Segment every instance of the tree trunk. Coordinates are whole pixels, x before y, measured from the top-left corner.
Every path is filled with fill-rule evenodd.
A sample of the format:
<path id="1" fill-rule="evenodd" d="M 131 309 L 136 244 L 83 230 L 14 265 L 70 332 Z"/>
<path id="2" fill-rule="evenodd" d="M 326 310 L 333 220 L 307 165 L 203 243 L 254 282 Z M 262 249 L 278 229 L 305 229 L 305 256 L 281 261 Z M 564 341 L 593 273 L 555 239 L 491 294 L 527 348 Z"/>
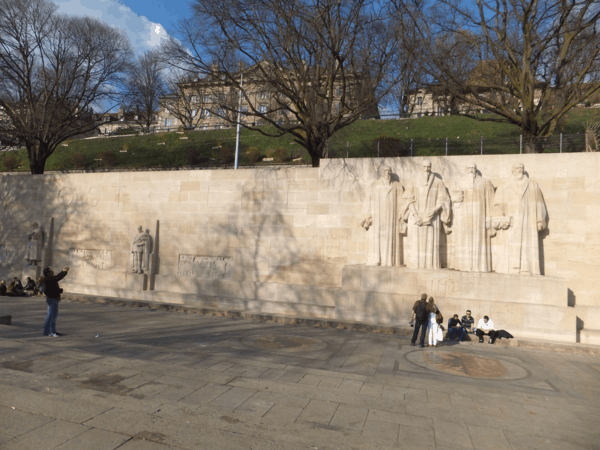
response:
<path id="1" fill-rule="evenodd" d="M 30 171 L 32 175 L 43 174 L 45 169 L 45 164 L 48 157 L 43 155 L 49 155 L 48 150 L 48 145 L 40 143 L 38 148 L 34 146 L 26 146 L 28 154 L 30 166 Z"/>
<path id="2" fill-rule="evenodd" d="M 320 167 L 320 156 L 314 154 L 310 154 L 311 157 L 312 167 Z"/>

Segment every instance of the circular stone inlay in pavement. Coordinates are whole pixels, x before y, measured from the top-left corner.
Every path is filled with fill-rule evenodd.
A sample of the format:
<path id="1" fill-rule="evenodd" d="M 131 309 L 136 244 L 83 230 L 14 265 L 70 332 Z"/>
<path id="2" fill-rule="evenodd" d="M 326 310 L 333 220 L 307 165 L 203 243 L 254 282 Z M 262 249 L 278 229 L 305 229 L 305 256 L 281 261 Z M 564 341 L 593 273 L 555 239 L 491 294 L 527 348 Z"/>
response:
<path id="1" fill-rule="evenodd" d="M 406 356 L 411 362 L 421 367 L 448 374 L 466 377 L 484 379 L 517 379 L 526 377 L 528 373 L 525 369 L 513 363 L 490 357 L 485 357 L 472 353 L 459 351 L 427 350 L 423 351 L 412 352 Z"/>
<path id="2" fill-rule="evenodd" d="M 269 350 L 275 350 L 291 352 L 312 351 L 322 350 L 327 347 L 327 343 L 321 340 L 315 338 L 293 335 L 283 335 L 279 336 L 270 336 L 250 337 L 243 340 L 244 344 L 254 347 Z"/>

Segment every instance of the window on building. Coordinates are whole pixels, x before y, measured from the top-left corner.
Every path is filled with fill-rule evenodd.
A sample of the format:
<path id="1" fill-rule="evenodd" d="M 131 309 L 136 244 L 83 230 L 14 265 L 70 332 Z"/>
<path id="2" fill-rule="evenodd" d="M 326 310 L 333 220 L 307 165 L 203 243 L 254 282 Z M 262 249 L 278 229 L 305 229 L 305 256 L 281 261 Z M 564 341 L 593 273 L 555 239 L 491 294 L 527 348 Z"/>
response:
<path id="1" fill-rule="evenodd" d="M 208 103 L 211 102 L 212 98 L 211 100 L 211 95 L 207 94 L 205 94 L 203 98 L 204 103 Z"/>
<path id="2" fill-rule="evenodd" d="M 438 116 L 444 115 L 443 114 L 443 110 L 442 106 L 438 106 L 437 112 Z"/>
<path id="3" fill-rule="evenodd" d="M 267 105 L 259 105 L 258 111 L 262 114 L 266 114 L 267 112 Z"/>
<path id="4" fill-rule="evenodd" d="M 204 118 L 209 118 L 210 116 L 210 110 L 208 109 L 203 109 L 201 114 L 202 114 L 203 119 Z"/>
<path id="5" fill-rule="evenodd" d="M 417 97 L 417 106 L 422 106 L 423 102 L 423 97 Z"/>
<path id="6" fill-rule="evenodd" d="M 198 97 L 194 95 L 195 96 L 191 96 L 191 103 L 197 103 L 198 101 Z"/>

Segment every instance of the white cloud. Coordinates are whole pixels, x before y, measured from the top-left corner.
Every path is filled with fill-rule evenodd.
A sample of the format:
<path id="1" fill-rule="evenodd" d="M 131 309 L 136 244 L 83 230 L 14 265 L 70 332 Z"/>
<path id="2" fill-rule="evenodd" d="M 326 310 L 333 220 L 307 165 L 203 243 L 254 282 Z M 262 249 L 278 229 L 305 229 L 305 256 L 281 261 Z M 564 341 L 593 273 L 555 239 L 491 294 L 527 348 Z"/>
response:
<path id="1" fill-rule="evenodd" d="M 59 7 L 59 12 L 70 15 L 85 15 L 99 19 L 111 25 L 119 28 L 125 31 L 128 36 L 136 54 L 142 53 L 159 45 L 162 39 L 165 39 L 168 35 L 164 27 L 158 23 L 152 22 L 144 16 L 139 16 L 130 8 L 121 3 L 119 0 L 55 0 Z"/>

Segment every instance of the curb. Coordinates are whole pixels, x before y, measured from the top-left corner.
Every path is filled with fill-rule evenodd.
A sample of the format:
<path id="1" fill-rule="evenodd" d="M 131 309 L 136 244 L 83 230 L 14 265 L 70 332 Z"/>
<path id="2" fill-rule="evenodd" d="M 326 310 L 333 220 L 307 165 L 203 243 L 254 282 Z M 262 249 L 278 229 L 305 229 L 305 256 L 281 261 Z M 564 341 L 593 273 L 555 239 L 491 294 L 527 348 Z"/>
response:
<path id="1" fill-rule="evenodd" d="M 249 312 L 241 310 L 224 310 L 213 308 L 188 306 L 176 304 L 124 299 L 120 298 L 71 293 L 64 293 L 62 299 L 84 303 L 93 303 L 144 308 L 150 309 L 244 319 L 286 324 L 287 325 L 301 325 L 322 328 L 342 329 L 359 332 L 364 332 L 411 337 L 414 329 L 410 327 L 397 327 L 340 320 L 298 317 Z M 600 355 L 600 346 L 588 344 L 550 342 L 530 340 L 508 339 L 498 339 L 494 345 L 497 347 L 514 348 L 562 353 L 595 357 Z M 460 342 L 460 345 L 474 346 L 480 344 L 474 340 Z"/>

